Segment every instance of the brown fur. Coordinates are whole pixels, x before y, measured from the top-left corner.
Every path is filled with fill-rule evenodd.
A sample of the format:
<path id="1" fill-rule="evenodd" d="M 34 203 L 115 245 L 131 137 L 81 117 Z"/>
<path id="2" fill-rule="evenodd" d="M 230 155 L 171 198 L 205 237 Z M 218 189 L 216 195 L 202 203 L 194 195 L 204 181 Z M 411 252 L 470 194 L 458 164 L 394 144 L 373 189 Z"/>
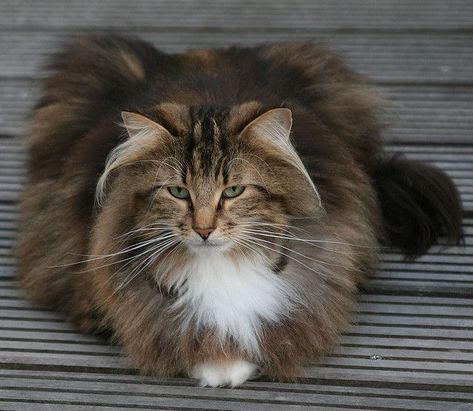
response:
<path id="1" fill-rule="evenodd" d="M 186 373 L 199 361 L 243 359 L 259 364 L 271 378 L 282 379 L 296 375 L 305 363 L 324 354 L 334 345 L 348 320 L 358 283 L 376 269 L 378 240 L 383 234 L 382 214 L 373 182 L 382 157 L 376 113 L 380 101 L 360 77 L 349 70 L 338 58 L 314 44 L 284 44 L 192 52 L 181 55 L 167 55 L 140 41 L 108 36 L 79 38 L 52 60 L 53 74 L 45 80 L 43 95 L 31 118 L 27 139 L 31 156 L 27 182 L 21 201 L 21 228 L 17 247 L 18 275 L 29 299 L 63 312 L 85 332 L 112 331 L 133 362 L 145 372 L 164 376 Z M 173 280 L 187 254 L 177 249 L 178 256 L 158 285 L 147 271 L 122 288 L 117 286 L 127 279 L 117 256 L 104 259 L 92 257 L 118 252 L 130 244 L 115 240 L 133 229 L 151 224 L 156 216 L 182 220 L 183 236 L 195 225 L 221 224 L 229 235 L 234 229 L 229 222 L 246 218 L 253 213 L 268 222 L 290 224 L 310 232 L 310 238 L 338 240 L 319 249 L 303 243 L 274 241 L 275 247 L 286 247 L 322 261 L 327 269 L 313 274 L 289 260 L 284 262 L 277 253 L 266 252 L 284 276 L 300 290 L 302 302 L 285 321 L 262 325 L 261 357 L 257 357 L 230 338 L 221 344 L 211 328 L 179 331 L 179 316 L 170 309 L 174 297 Z M 189 209 L 169 198 L 150 202 L 150 186 L 158 176 L 163 178 L 171 172 L 165 167 L 157 173 L 156 164 L 137 161 L 116 168 L 107 179 L 103 207 L 94 205 L 95 188 L 111 150 L 128 139 L 119 119 L 122 111 L 140 113 L 165 129 L 175 139 L 173 144 L 156 142 L 156 147 L 142 146 L 134 158 L 161 161 L 169 155 L 183 160 L 188 168 L 185 180 L 195 188 L 195 200 Z M 280 107 L 290 108 L 293 118 L 292 139 L 320 195 L 322 210 L 301 175 L 284 162 L 281 151 L 251 135 L 238 137 L 245 127 L 268 110 Z M 270 195 L 249 188 L 243 199 L 210 207 L 214 200 L 205 180 L 213 174 L 220 189 L 225 188 L 223 166 L 235 156 L 242 156 L 248 164 L 236 161 L 232 173 L 240 178 L 267 183 Z M 166 253 L 158 262 L 166 265 Z"/>

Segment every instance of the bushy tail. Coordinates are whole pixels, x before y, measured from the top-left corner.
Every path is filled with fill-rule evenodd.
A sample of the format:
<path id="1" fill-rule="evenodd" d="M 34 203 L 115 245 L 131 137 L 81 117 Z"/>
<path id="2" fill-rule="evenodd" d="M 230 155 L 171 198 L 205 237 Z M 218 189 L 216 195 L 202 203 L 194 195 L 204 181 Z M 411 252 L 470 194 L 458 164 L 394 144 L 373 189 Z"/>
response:
<path id="1" fill-rule="evenodd" d="M 448 244 L 459 244 L 463 242 L 462 217 L 462 208 L 459 194 L 452 180 L 441 170 L 433 166 L 416 161 L 405 159 L 398 155 L 389 158 L 383 159 L 376 170 L 374 177 L 384 222 L 384 238 L 391 245 L 400 249 L 409 258 L 414 258 L 424 253 L 436 242 L 439 237 L 446 237 Z"/>

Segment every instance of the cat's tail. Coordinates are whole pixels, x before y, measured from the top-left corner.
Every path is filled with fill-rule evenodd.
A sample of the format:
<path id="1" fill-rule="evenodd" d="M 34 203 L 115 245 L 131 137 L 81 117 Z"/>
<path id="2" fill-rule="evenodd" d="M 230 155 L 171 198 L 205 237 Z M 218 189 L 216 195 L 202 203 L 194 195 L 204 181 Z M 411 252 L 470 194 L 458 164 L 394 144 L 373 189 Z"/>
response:
<path id="1" fill-rule="evenodd" d="M 445 237 L 448 244 L 459 244 L 463 242 L 462 217 L 462 207 L 459 194 L 452 180 L 441 170 L 433 166 L 416 161 L 406 159 L 397 154 L 383 159 L 379 164 L 374 174 L 374 178 L 383 217 L 384 231 L 384 239 L 391 245 L 400 249 L 409 258 L 414 258 L 424 253 L 436 242 L 439 237 Z"/>

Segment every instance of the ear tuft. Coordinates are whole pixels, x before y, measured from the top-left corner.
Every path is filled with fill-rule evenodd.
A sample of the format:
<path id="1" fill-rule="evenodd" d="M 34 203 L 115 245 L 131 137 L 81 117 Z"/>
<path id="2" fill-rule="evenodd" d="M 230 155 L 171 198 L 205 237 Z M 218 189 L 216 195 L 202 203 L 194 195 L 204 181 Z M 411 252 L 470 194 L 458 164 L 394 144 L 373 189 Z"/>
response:
<path id="1" fill-rule="evenodd" d="M 300 174 L 304 178 L 311 188 L 319 208 L 323 209 L 321 198 L 301 159 L 295 149 L 290 140 L 290 136 L 292 125 L 292 113 L 290 109 L 286 108 L 276 108 L 268 111 L 259 116 L 247 125 L 240 134 L 240 138 L 245 139 L 252 144 L 264 149 L 278 153 L 278 156 L 280 160 L 292 165 Z"/>
<path id="2" fill-rule="evenodd" d="M 264 135 L 271 139 L 289 141 L 292 124 L 292 113 L 290 109 L 286 108 L 275 108 L 264 113 L 248 124 L 243 131 L 242 134 L 251 133 L 249 134 Z"/>
<path id="3" fill-rule="evenodd" d="M 111 151 L 107 158 L 104 170 L 98 181 L 96 189 L 96 203 L 99 207 L 103 202 L 105 194 L 106 183 L 109 176 L 113 171 L 121 167 L 126 166 L 141 158 L 144 153 L 154 150 L 165 142 L 170 140 L 173 137 L 167 129 L 144 116 L 140 114 L 123 111 L 121 115 L 129 136 L 129 139 L 120 144 Z"/>
<path id="4" fill-rule="evenodd" d="M 292 113 L 290 109 L 286 108 L 277 108 L 279 109 L 274 109 L 267 112 L 266 115 L 272 122 L 277 122 L 284 130 L 288 139 L 289 137 L 292 126 Z"/>
<path id="5" fill-rule="evenodd" d="M 129 134 L 130 138 L 136 137 L 138 134 L 142 134 L 144 132 L 152 132 L 157 133 L 161 135 L 170 134 L 165 128 L 146 117 L 140 114 L 126 111 L 122 111 L 121 115 L 123 123 Z"/>

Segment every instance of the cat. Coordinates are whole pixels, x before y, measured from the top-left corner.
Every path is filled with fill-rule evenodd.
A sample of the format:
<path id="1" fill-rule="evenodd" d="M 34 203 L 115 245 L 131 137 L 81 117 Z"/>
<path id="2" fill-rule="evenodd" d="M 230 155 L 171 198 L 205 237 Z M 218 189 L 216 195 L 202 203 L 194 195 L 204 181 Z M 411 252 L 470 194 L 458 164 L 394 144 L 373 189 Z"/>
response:
<path id="1" fill-rule="evenodd" d="M 27 180 L 20 202 L 20 227 L 16 250 L 19 279 L 29 300 L 61 312 L 83 332 L 111 334 L 123 347 L 131 363 L 145 373 L 161 376 L 187 375 L 197 379 L 202 386 L 235 386 L 263 374 L 274 380 L 289 380 L 299 375 L 308 362 L 319 358 L 334 346 L 349 320 L 359 285 L 377 269 L 381 242 L 400 248 L 409 259 L 424 253 L 442 235 L 454 243 L 462 241 L 461 204 L 451 178 L 435 167 L 383 152 L 378 115 L 382 102 L 366 81 L 347 67 L 341 59 L 316 44 L 303 42 L 192 51 L 181 54 L 165 54 L 143 41 L 112 35 L 85 35 L 73 39 L 51 61 L 39 101 L 30 118 L 25 138 L 29 153 Z"/>

